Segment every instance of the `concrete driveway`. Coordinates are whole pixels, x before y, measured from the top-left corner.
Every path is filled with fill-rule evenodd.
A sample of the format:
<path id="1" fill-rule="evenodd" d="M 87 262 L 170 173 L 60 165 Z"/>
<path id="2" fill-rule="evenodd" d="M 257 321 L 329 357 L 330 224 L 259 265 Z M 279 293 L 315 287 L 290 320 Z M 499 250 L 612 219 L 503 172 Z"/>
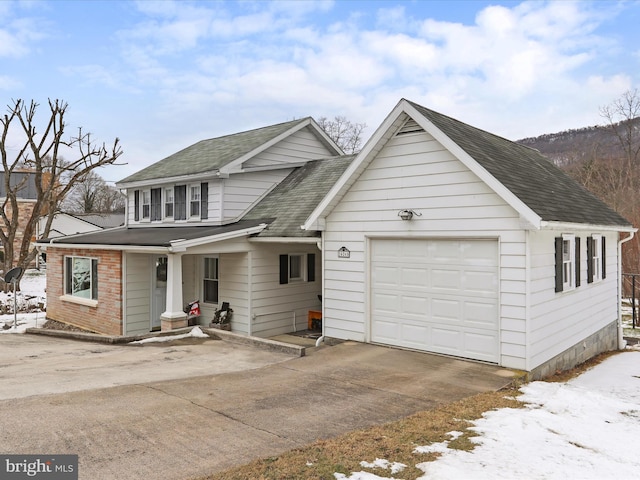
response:
<path id="1" fill-rule="evenodd" d="M 443 357 L 351 342 L 311 349 L 303 358 L 215 340 L 191 340 L 172 345 L 134 347 L 92 344 L 26 335 L 0 335 L 0 451 L 9 454 L 79 454 L 80 479 L 186 479 L 215 472 L 261 457 L 270 456 L 354 429 L 387 422 L 483 391 L 499 389 L 511 381 L 511 372 L 497 367 Z M 17 352 L 28 351 L 30 355 L 18 357 Z"/>

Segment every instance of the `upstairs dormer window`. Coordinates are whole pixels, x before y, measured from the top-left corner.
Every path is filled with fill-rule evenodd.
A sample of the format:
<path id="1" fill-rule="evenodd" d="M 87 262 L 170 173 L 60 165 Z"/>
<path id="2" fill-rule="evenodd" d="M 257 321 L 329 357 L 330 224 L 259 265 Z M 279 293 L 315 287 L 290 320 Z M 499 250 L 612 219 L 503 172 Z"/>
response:
<path id="1" fill-rule="evenodd" d="M 187 220 L 186 199 L 186 185 L 180 185 L 174 187 L 174 220 Z"/>
<path id="2" fill-rule="evenodd" d="M 162 221 L 162 192 L 161 188 L 155 188 L 151 190 L 151 216 L 150 221 Z"/>
<path id="3" fill-rule="evenodd" d="M 142 219 L 150 219 L 151 205 L 151 192 L 148 190 L 143 190 L 142 195 Z"/>
<path id="4" fill-rule="evenodd" d="M 201 197 L 201 185 L 191 185 L 190 188 L 190 217 L 200 217 Z"/>
<path id="5" fill-rule="evenodd" d="M 165 218 L 173 218 L 174 214 L 174 192 L 173 187 L 165 188 L 164 205 L 164 214 Z"/>

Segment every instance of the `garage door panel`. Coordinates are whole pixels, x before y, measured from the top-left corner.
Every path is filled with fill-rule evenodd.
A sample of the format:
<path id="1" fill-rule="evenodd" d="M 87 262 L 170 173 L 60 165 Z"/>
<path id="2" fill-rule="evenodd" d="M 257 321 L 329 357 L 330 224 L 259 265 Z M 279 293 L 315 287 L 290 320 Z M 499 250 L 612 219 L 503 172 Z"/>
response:
<path id="1" fill-rule="evenodd" d="M 372 297 L 372 310 L 377 313 L 384 314 L 395 314 L 399 313 L 399 307 L 400 303 L 398 294 L 386 294 L 377 292 Z"/>
<path id="2" fill-rule="evenodd" d="M 432 328 L 432 339 L 433 351 L 440 353 L 454 354 L 457 355 L 461 348 L 462 333 L 456 329 L 445 328 L 439 326 Z"/>
<path id="3" fill-rule="evenodd" d="M 430 303 L 433 321 L 446 321 L 454 323 L 458 323 L 461 321 L 462 307 L 462 303 L 459 299 L 433 298 Z"/>
<path id="4" fill-rule="evenodd" d="M 399 336 L 399 333 L 401 326 L 399 323 L 393 321 L 377 320 L 374 324 L 379 340 L 378 341 L 384 342 L 385 340 L 390 341 L 396 340 Z"/>
<path id="5" fill-rule="evenodd" d="M 380 286 L 388 286 L 397 287 L 401 285 L 401 281 L 400 268 L 396 266 L 386 266 L 378 265 L 373 268 L 372 273 L 372 279 L 374 288 Z"/>
<path id="6" fill-rule="evenodd" d="M 429 310 L 429 299 L 424 296 L 420 296 L 404 295 L 401 300 L 401 314 L 412 315 L 421 318 L 428 314 Z"/>
<path id="7" fill-rule="evenodd" d="M 434 291 L 457 293 L 460 290 L 461 286 L 460 270 L 456 269 L 449 269 L 433 268 L 431 271 L 431 286 Z"/>
<path id="8" fill-rule="evenodd" d="M 483 333 L 466 331 L 464 335 L 465 350 L 474 356 L 471 358 L 487 361 L 495 361 L 496 352 L 498 348 L 498 339 L 497 335 L 488 335 Z"/>
<path id="9" fill-rule="evenodd" d="M 401 277 L 402 287 L 426 288 L 429 284 L 429 275 L 427 270 L 409 267 L 405 267 L 401 269 Z"/>
<path id="10" fill-rule="evenodd" d="M 405 345 L 410 346 L 421 345 L 425 343 L 428 339 L 429 335 L 429 326 L 422 324 L 417 324 L 407 323 L 402 326 L 401 334 L 401 338 L 405 344 Z"/>
<path id="11" fill-rule="evenodd" d="M 371 341 L 493 362 L 498 362 L 498 331 L 499 327 L 498 292 L 498 243 L 494 240 L 432 240 L 403 239 L 399 240 L 372 240 L 371 270 L 372 276 Z"/>
<path id="12" fill-rule="evenodd" d="M 487 295 L 493 297 L 497 297 L 497 271 L 494 269 L 486 271 L 472 270 L 465 270 L 461 275 L 461 288 L 466 295 Z"/>

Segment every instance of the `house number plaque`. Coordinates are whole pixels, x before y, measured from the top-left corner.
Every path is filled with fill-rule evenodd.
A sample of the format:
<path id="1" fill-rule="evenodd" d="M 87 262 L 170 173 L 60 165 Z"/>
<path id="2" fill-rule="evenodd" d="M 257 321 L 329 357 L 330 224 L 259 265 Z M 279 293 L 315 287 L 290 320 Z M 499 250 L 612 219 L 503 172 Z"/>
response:
<path id="1" fill-rule="evenodd" d="M 338 258 L 350 258 L 350 250 L 343 246 L 338 251 Z"/>

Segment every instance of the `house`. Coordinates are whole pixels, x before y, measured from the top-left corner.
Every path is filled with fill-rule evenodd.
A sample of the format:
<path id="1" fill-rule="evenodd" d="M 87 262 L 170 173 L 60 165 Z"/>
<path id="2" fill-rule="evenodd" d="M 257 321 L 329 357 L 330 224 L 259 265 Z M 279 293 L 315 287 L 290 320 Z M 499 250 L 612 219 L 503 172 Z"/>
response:
<path id="1" fill-rule="evenodd" d="M 319 233 L 299 228 L 305 219 L 343 172 L 350 160 L 310 117 L 267 127 L 199 142 L 118 182 L 117 186 L 127 192 L 127 213 L 124 227 L 43 240 L 38 243 L 47 252 L 47 317 L 101 333 L 115 335 L 131 335 L 178 328 L 188 325 L 184 307 L 193 300 L 200 300 L 200 323 L 208 326 L 221 302 L 228 302 L 233 310 L 233 331 L 250 335 L 269 336 L 307 328 L 307 311 L 321 309 L 319 295 L 321 291 Z M 286 204 L 277 199 L 287 196 Z"/>
<path id="2" fill-rule="evenodd" d="M 107 213 L 103 214 L 97 213 L 87 213 L 79 214 L 60 212 L 55 214 L 54 219 L 51 225 L 48 238 L 53 238 L 100 230 L 108 228 L 114 228 L 124 225 L 124 214 L 118 213 Z M 38 227 L 38 232 L 42 232 L 48 218 L 44 217 L 40 221 Z M 38 233 L 38 239 L 42 235 Z"/>
<path id="3" fill-rule="evenodd" d="M 306 221 L 303 228 L 323 231 L 324 336 L 385 344 L 479 360 L 529 372 L 534 379 L 574 366 L 602 351 L 616 349 L 621 339 L 619 303 L 621 244 L 637 230 L 546 159 L 539 152 L 478 129 L 402 99 L 332 189 Z"/>
<path id="4" fill-rule="evenodd" d="M 222 302 L 229 302 L 233 310 L 233 331 L 262 338 L 307 328 L 307 312 L 322 309 L 322 337 L 375 343 L 461 357 L 526 371 L 535 379 L 572 366 L 598 353 L 619 347 L 619 263 L 622 244 L 636 229 L 535 151 L 402 99 L 357 156 L 345 156 L 310 118 L 199 142 L 119 182 L 129 198 L 125 227 L 40 242 L 48 254 L 48 317 L 104 333 L 125 335 L 183 327 L 187 321 L 183 308 L 190 300 L 201 300 L 201 323 L 207 325 Z"/>
<path id="5" fill-rule="evenodd" d="M 13 264 L 17 263 L 24 236 L 25 227 L 32 215 L 37 199 L 36 176 L 34 172 L 25 169 L 12 171 L 9 180 L 9 191 L 15 191 L 18 215 L 17 227 L 13 243 Z M 6 172 L 0 170 L 0 199 L 7 199 Z M 12 218 L 12 211 L 10 201 L 4 208 L 5 214 L 10 222 Z M 4 260 L 4 249 L 0 243 L 0 260 Z M 35 237 L 30 240 L 35 242 Z"/>

